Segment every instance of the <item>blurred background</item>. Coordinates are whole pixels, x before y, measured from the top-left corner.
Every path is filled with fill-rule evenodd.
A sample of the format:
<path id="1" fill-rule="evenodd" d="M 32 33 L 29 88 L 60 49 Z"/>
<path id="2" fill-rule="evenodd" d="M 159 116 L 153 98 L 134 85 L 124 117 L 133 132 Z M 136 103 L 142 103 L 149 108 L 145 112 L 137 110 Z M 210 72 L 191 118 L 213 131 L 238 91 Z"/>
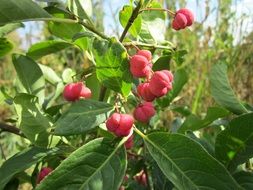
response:
<path id="1" fill-rule="evenodd" d="M 229 68 L 229 80 L 233 88 L 240 100 L 253 104 L 253 5 L 252 0 L 159 0 L 168 9 L 175 11 L 179 8 L 186 7 L 192 10 L 196 18 L 196 23 L 189 29 L 177 32 L 172 30 L 170 26 L 171 19 L 168 16 L 166 35 L 168 40 L 173 42 L 180 51 L 185 49 L 188 53 L 185 55 L 183 65 L 186 66 L 189 74 L 189 80 L 177 100 L 177 104 L 187 105 L 192 113 L 199 115 L 206 113 L 207 107 L 214 104 L 214 101 L 210 95 L 208 77 L 211 66 L 216 63 L 221 62 L 226 63 Z M 97 28 L 109 35 L 118 37 L 121 33 L 123 29 L 119 22 L 118 14 L 124 5 L 130 3 L 126 0 L 93 0 L 93 19 Z M 15 48 L 12 52 L 26 52 L 31 45 L 37 42 L 47 39 L 54 39 L 43 22 L 27 22 L 23 27 L 8 35 L 8 39 L 13 43 Z M 58 53 L 49 55 L 42 58 L 38 61 L 53 68 L 60 75 L 65 67 L 77 68 L 85 64 L 85 57 L 76 57 L 76 50 L 71 49 L 67 49 Z M 14 89 L 14 77 L 16 74 L 11 63 L 11 53 L 0 59 L 0 87 L 6 87 L 5 89 L 11 93 Z M 10 134 L 4 141 L 5 149 L 7 155 L 11 155 L 23 144 L 18 140 L 13 140 L 18 137 Z M 0 110 L 0 121 L 11 121 L 14 110 L 2 104 Z M 64 0 L 57 1 L 64 3 Z"/>

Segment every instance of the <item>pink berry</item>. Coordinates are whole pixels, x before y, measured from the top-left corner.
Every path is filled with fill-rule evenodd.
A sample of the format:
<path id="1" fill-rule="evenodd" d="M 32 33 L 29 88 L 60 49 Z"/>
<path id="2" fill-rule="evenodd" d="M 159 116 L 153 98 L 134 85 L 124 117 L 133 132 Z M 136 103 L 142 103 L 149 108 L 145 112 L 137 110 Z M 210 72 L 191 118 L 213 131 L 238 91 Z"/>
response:
<path id="1" fill-rule="evenodd" d="M 131 58 L 130 63 L 130 70 L 133 76 L 138 78 L 145 77 L 149 76 L 151 71 L 151 65 L 149 61 L 148 62 L 147 58 L 141 55 L 135 55 Z"/>
<path id="2" fill-rule="evenodd" d="M 187 26 L 191 26 L 193 24 L 194 20 L 194 16 L 192 12 L 188 9 L 184 8 L 181 9 L 176 12 L 176 14 L 182 13 L 181 14 L 185 15 L 185 16 L 187 20 Z"/>
<path id="3" fill-rule="evenodd" d="M 65 100 L 70 101 L 74 101 L 78 100 L 82 97 L 83 98 L 90 98 L 91 96 L 91 90 L 85 86 L 82 82 L 79 82 L 75 83 L 71 83 L 66 85 L 63 92 L 63 96 Z"/>
<path id="4" fill-rule="evenodd" d="M 143 171 L 145 170 L 141 170 L 141 172 L 140 172 L 135 176 L 134 177 L 135 180 L 140 184 L 144 186 L 147 186 L 147 177 L 145 172 Z"/>
<path id="5" fill-rule="evenodd" d="M 150 80 L 150 83 L 149 88 L 152 94 L 153 94 L 157 97 L 160 97 L 165 95 L 169 91 L 172 89 L 173 76 L 171 72 L 169 71 L 163 70 L 161 71 L 157 71 L 155 72 Z"/>
<path id="6" fill-rule="evenodd" d="M 137 52 L 137 56 L 138 55 L 144 56 L 150 63 L 152 59 L 152 55 L 150 51 L 146 50 L 140 50 Z"/>
<path id="7" fill-rule="evenodd" d="M 80 97 L 87 98 L 85 99 L 91 98 L 92 94 L 90 89 L 88 87 L 84 86 L 83 85 L 81 92 L 80 93 Z"/>
<path id="8" fill-rule="evenodd" d="M 142 97 L 142 99 L 149 102 L 153 101 L 156 97 L 154 94 L 152 94 L 149 88 L 149 83 L 142 83 L 138 85 L 137 90 L 138 94 Z"/>
<path id="9" fill-rule="evenodd" d="M 43 167 L 40 171 L 37 177 L 37 179 L 36 183 L 39 184 L 47 175 L 53 171 L 53 169 L 48 167 Z"/>
<path id="10" fill-rule="evenodd" d="M 134 137 L 132 134 L 125 143 L 124 145 L 126 149 L 131 149 L 133 147 L 134 143 L 133 139 Z"/>
<path id="11" fill-rule="evenodd" d="M 187 25 L 187 19 L 185 15 L 180 13 L 176 13 L 176 15 L 172 23 L 172 25 L 173 29 L 177 30 L 184 29 Z"/>
<path id="12" fill-rule="evenodd" d="M 77 95 L 73 93 L 73 87 L 76 85 L 73 83 L 69 83 L 71 84 L 67 84 L 64 89 L 63 94 L 64 99 L 68 101 L 74 101 L 78 99 L 78 96 Z"/>
<path id="13" fill-rule="evenodd" d="M 106 122 L 106 125 L 107 129 L 115 134 L 115 135 L 120 137 L 129 135 L 133 126 L 133 123 L 134 121 L 132 116 L 128 114 L 125 114 L 113 113 L 111 117 L 110 116 Z"/>
<path id="14" fill-rule="evenodd" d="M 153 102 L 146 102 L 142 104 L 141 104 L 136 108 L 135 109 L 133 114 L 135 119 L 138 121 L 145 123 L 149 122 L 150 118 L 154 116 L 156 112 L 154 107 L 152 103 Z"/>

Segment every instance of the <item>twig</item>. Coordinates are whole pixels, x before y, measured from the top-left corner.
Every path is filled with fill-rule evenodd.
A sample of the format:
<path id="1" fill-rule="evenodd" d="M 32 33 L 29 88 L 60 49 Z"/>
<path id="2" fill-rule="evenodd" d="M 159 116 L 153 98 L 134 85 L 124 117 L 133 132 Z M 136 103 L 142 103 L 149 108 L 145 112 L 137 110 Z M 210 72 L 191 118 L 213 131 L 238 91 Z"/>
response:
<path id="1" fill-rule="evenodd" d="M 82 25 L 86 28 L 92 32 L 96 34 L 102 38 L 107 40 L 110 38 L 108 37 L 102 33 L 97 30 L 96 29 L 95 27 L 88 23 L 84 22 L 81 20 L 68 19 L 56 18 L 42 18 L 40 19 L 29 19 L 25 21 L 35 21 L 33 20 L 41 21 L 45 21 L 50 22 L 48 21 L 63 23 L 75 24 L 77 23 Z"/>
<path id="2" fill-rule="evenodd" d="M 176 48 L 177 47 L 172 46 L 174 47 L 170 47 L 173 45 L 169 46 L 159 45 L 153 44 L 149 44 L 137 42 L 132 41 L 134 42 L 123 42 L 123 44 L 125 47 L 130 46 L 136 46 L 145 47 L 153 49 L 165 49 L 174 51 Z"/>
<path id="3" fill-rule="evenodd" d="M 131 16 L 128 21 L 126 26 L 123 31 L 119 40 L 120 42 L 124 42 L 123 41 L 129 29 L 133 23 L 134 21 L 137 17 L 139 13 L 139 11 L 143 3 L 143 0 L 140 0 L 138 4 L 134 10 L 133 11 Z M 99 101 L 103 101 L 106 93 L 107 88 L 105 86 L 101 86 L 100 90 Z"/>
<path id="4" fill-rule="evenodd" d="M 176 13 L 168 9 L 164 8 L 144 8 L 146 9 L 142 9 L 138 12 L 141 13 L 144 11 L 163 11 L 167 12 L 172 16 L 174 17 L 176 14 Z"/>
<path id="5" fill-rule="evenodd" d="M 20 136 L 26 138 L 24 134 L 22 133 L 21 132 L 19 129 L 14 126 L 8 125 L 10 124 L 0 123 L 0 127 L 1 131 L 9 132 Z"/>
<path id="6" fill-rule="evenodd" d="M 123 32 L 122 33 L 122 34 L 119 40 L 120 42 L 124 42 L 123 41 L 129 29 L 137 17 L 139 13 L 140 9 L 142 5 L 142 2 L 144 1 L 140 0 L 138 4 L 134 10 L 133 11 L 130 18 L 129 19 L 127 24 Z"/>

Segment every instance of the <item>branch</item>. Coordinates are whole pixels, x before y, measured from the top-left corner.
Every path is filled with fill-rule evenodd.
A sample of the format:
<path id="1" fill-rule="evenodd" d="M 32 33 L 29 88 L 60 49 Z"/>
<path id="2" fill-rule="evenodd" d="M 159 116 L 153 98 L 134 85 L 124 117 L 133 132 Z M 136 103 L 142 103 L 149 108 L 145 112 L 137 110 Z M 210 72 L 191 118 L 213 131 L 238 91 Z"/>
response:
<path id="1" fill-rule="evenodd" d="M 22 133 L 21 132 L 19 129 L 14 126 L 8 125 L 10 124 L 0 123 L 0 127 L 1 131 L 9 132 L 20 136 L 26 138 L 24 134 Z"/>
<path id="2" fill-rule="evenodd" d="M 168 9 L 162 8 L 144 8 L 146 9 L 142 9 L 138 12 L 141 13 L 144 11 L 162 11 L 167 12 L 172 16 L 174 17 L 176 14 L 176 13 Z"/>
<path id="3" fill-rule="evenodd" d="M 120 42 L 124 42 L 123 41 L 129 29 L 133 23 L 134 21 L 137 17 L 139 13 L 139 11 L 143 3 L 143 0 L 140 0 L 138 4 L 134 10 L 133 11 L 131 17 L 130 17 L 126 26 L 124 29 L 124 31 L 123 31 L 119 40 Z M 103 101 L 104 97 L 105 97 L 107 88 L 105 86 L 101 86 L 100 90 L 99 101 Z"/>
<path id="4" fill-rule="evenodd" d="M 164 49 L 173 51 L 177 48 L 172 44 L 168 45 L 170 46 L 159 45 L 153 44 L 149 44 L 138 42 L 133 41 L 131 42 L 123 42 L 123 46 L 127 47 L 130 46 L 145 47 L 153 49 Z"/>
<path id="5" fill-rule="evenodd" d="M 86 28 L 92 32 L 96 34 L 102 38 L 107 40 L 110 38 L 108 37 L 102 33 L 98 31 L 95 27 L 90 24 L 85 22 L 81 20 L 68 19 L 58 18 L 42 18 L 38 19 L 33 19 L 29 20 L 29 19 L 25 21 L 33 21 L 35 20 L 40 21 L 44 21 L 49 22 L 49 21 L 62 23 L 75 24 L 77 23 L 82 25 Z"/>
<path id="6" fill-rule="evenodd" d="M 130 18 L 129 19 L 127 24 L 123 32 L 122 33 L 122 34 L 119 40 L 120 42 L 124 42 L 123 41 L 129 29 L 137 17 L 138 17 L 139 11 L 142 5 L 142 0 L 140 0 L 138 4 L 134 10 L 133 11 Z"/>

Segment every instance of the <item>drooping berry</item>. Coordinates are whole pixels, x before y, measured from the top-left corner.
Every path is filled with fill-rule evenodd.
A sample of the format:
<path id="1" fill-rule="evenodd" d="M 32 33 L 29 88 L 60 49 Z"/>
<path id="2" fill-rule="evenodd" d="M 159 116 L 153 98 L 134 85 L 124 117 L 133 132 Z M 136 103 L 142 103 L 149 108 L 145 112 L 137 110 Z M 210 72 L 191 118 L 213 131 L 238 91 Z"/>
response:
<path id="1" fill-rule="evenodd" d="M 64 99 L 68 101 L 74 101 L 78 99 L 78 95 L 74 94 L 73 91 L 73 87 L 76 85 L 73 83 L 69 83 L 71 84 L 67 84 L 64 89 L 63 94 Z"/>
<path id="2" fill-rule="evenodd" d="M 37 177 L 36 183 L 39 184 L 47 175 L 53 171 L 53 169 L 49 167 L 43 167 L 40 171 Z"/>
<path id="3" fill-rule="evenodd" d="M 140 172 L 135 176 L 134 177 L 135 180 L 140 184 L 144 186 L 147 186 L 147 177 L 145 172 L 143 171 L 145 170 L 141 170 L 141 172 Z"/>
<path id="4" fill-rule="evenodd" d="M 88 87 L 84 86 L 82 86 L 82 89 L 80 93 L 80 97 L 87 98 L 85 99 L 91 98 L 92 94 L 90 89 Z"/>
<path id="5" fill-rule="evenodd" d="M 180 13 L 177 13 L 172 23 L 172 25 L 173 29 L 177 30 L 184 29 L 187 25 L 187 19 L 185 15 Z"/>
<path id="6" fill-rule="evenodd" d="M 126 149 L 131 149 L 133 147 L 134 143 L 133 137 L 134 138 L 133 134 L 132 134 L 125 143 L 124 145 Z"/>
<path id="7" fill-rule="evenodd" d="M 146 83 L 142 83 L 138 85 L 137 90 L 138 93 L 140 97 L 144 100 L 150 102 L 152 101 L 157 97 L 153 94 L 152 94 L 149 88 L 149 84 L 147 81 Z"/>
<path id="8" fill-rule="evenodd" d="M 150 62 L 147 59 L 147 58 L 141 55 L 135 55 L 131 58 L 130 63 L 130 70 L 133 76 L 138 78 L 145 77 L 149 76 L 151 71 L 151 66 L 152 66 Z"/>
<path id="9" fill-rule="evenodd" d="M 194 16 L 192 12 L 188 9 L 187 8 L 183 8 L 179 10 L 178 9 L 177 14 L 180 13 L 184 15 L 185 15 L 185 16 L 187 20 L 187 26 L 191 26 L 193 24 L 194 20 Z"/>
<path id="10" fill-rule="evenodd" d="M 63 96 L 65 100 L 70 101 L 75 101 L 80 99 L 81 98 L 90 98 L 91 96 L 91 92 L 89 88 L 85 86 L 82 82 L 79 82 L 75 83 L 71 83 L 66 85 L 63 92 Z"/>
<path id="11" fill-rule="evenodd" d="M 173 75 L 170 71 L 164 70 L 160 71 L 158 71 L 154 72 L 154 73 L 151 79 L 150 78 L 150 83 L 149 88 L 152 94 L 153 93 L 156 97 L 160 97 L 165 95 L 169 91 L 172 89 Z"/>
<path id="12" fill-rule="evenodd" d="M 181 9 L 176 12 L 173 22 L 172 23 L 172 25 L 173 29 L 178 30 L 183 29 L 188 26 L 191 26 L 193 24 L 194 20 L 194 16 L 192 12 L 188 9 L 184 8 Z"/>
<path id="13" fill-rule="evenodd" d="M 108 119 L 106 122 L 106 126 L 109 131 L 114 133 L 116 136 L 120 137 L 129 135 L 133 126 L 133 124 L 134 120 L 132 116 L 128 114 L 125 114 L 113 113 Z"/>
<path id="14" fill-rule="evenodd" d="M 138 50 L 137 55 L 139 55 L 144 56 L 150 63 L 152 59 L 152 55 L 150 51 L 146 50 Z"/>
<path id="15" fill-rule="evenodd" d="M 150 118 L 154 116 L 156 112 L 154 107 L 152 103 L 153 102 L 146 102 L 142 104 L 141 104 L 137 107 L 135 109 L 133 114 L 135 119 L 138 121 L 145 123 L 149 122 Z"/>

